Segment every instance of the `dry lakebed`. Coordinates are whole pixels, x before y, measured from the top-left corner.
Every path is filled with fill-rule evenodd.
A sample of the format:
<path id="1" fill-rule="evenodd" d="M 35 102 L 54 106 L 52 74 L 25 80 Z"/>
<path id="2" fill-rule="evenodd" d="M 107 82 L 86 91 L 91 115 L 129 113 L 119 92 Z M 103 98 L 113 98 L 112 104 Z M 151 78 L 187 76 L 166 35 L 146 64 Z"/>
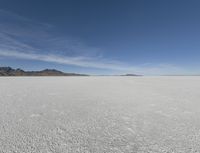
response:
<path id="1" fill-rule="evenodd" d="M 200 77 L 196 76 L 175 76 L 145 77 L 127 77 L 91 76 L 89 77 L 0 77 L 0 153 L 200 153 Z"/>

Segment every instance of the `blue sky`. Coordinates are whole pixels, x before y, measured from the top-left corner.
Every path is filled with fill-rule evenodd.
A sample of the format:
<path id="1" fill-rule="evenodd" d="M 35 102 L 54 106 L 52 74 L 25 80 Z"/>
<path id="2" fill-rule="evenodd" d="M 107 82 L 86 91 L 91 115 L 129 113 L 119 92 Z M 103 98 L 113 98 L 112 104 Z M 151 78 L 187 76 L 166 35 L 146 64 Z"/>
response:
<path id="1" fill-rule="evenodd" d="M 20 0 L 16 1 L 10 0 L 0 0 L 0 66 L 10 66 L 15 68 L 19 67 L 26 70 L 39 70 L 47 68 L 53 68 L 68 72 L 86 73 L 93 74 L 115 74 L 134 73 L 148 75 L 183 74 L 200 74 L 200 27 L 200 1 L 196 0 L 168 0 L 164 1 L 160 0 L 86 0 L 61 0 L 57 1 L 53 0 Z"/>

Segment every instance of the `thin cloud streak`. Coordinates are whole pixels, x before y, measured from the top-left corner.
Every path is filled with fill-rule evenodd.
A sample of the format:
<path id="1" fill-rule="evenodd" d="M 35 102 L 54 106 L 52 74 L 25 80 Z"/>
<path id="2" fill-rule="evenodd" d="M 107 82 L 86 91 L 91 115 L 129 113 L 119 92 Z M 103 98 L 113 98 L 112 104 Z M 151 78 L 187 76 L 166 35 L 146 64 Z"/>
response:
<path id="1" fill-rule="evenodd" d="M 90 67 L 94 68 L 107 69 L 119 70 L 123 70 L 126 69 L 118 65 L 113 64 L 118 62 L 108 60 L 110 61 L 103 60 L 99 62 L 95 62 L 101 60 L 99 59 L 94 59 L 86 57 L 76 56 L 78 57 L 70 57 L 64 56 L 66 57 L 51 54 L 47 55 L 39 54 L 28 53 L 24 53 L 16 51 L 1 51 L 0 49 L 0 56 L 16 58 L 21 59 L 32 60 L 36 60 L 48 62 L 52 62 L 62 64 L 72 65 L 76 66 L 85 67 Z"/>
<path id="2" fill-rule="evenodd" d="M 82 41 L 66 36 L 60 36 L 62 35 L 55 33 L 56 29 L 53 25 L 37 22 L 14 13 L 5 11 L 0 9 L 0 49 L 3 46 L 5 50 L 7 46 L 10 51 L 11 46 L 12 48 L 16 48 L 21 52 L 43 52 L 49 54 L 53 54 L 79 56 L 102 56 L 102 52 L 101 49 L 94 47 L 85 45 Z"/>
<path id="3" fill-rule="evenodd" d="M 47 62 L 51 62 L 59 64 L 63 64 L 76 66 L 90 68 L 105 69 L 110 70 L 114 70 L 114 72 L 119 73 L 119 72 L 124 73 L 136 73 L 146 75 L 159 75 L 168 73 L 179 74 L 185 72 L 182 68 L 167 64 L 162 64 L 155 66 L 144 65 L 142 66 L 137 66 L 133 67 L 133 66 L 126 65 L 123 63 L 116 61 L 101 59 L 96 59 L 85 57 L 80 57 L 82 56 L 76 57 L 69 57 L 65 56 L 65 57 L 51 54 L 47 55 L 39 54 L 28 53 L 24 53 L 16 51 L 4 51 L 0 50 L 0 56 L 29 60 L 35 60 Z"/>

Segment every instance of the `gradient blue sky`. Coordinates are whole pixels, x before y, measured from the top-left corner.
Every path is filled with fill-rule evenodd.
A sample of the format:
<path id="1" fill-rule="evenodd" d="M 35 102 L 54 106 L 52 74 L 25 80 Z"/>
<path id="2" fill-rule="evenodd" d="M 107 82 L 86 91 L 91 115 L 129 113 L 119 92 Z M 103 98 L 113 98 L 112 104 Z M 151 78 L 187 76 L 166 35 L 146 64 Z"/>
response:
<path id="1" fill-rule="evenodd" d="M 0 66 L 11 66 L 15 68 L 19 67 L 26 70 L 40 70 L 46 68 L 55 68 L 63 71 L 94 74 L 112 74 L 133 73 L 149 75 L 180 74 L 200 74 L 200 0 L 100 0 L 16 0 L 0 0 Z"/>

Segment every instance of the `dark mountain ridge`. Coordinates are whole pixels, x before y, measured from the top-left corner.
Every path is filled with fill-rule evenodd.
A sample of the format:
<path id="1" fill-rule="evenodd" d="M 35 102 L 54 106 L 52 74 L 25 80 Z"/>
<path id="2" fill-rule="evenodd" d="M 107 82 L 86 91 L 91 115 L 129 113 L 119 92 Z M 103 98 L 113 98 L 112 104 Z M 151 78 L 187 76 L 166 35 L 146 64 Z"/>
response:
<path id="1" fill-rule="evenodd" d="M 39 71 L 25 71 L 21 69 L 17 68 L 19 69 L 14 69 L 10 67 L 0 67 L 0 76 L 89 76 L 85 74 L 70 73 L 66 73 L 61 71 L 59 71 L 55 69 L 46 69 Z"/>

